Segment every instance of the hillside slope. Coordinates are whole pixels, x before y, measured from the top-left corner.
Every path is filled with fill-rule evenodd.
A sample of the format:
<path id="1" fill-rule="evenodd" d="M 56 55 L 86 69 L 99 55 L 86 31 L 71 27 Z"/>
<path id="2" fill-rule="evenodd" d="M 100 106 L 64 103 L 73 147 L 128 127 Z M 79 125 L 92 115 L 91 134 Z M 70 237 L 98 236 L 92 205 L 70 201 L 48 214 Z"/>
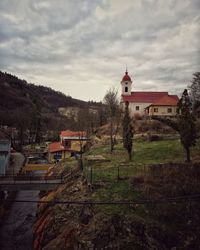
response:
<path id="1" fill-rule="evenodd" d="M 75 106 L 81 107 L 87 104 L 87 102 L 72 98 L 72 97 L 64 95 L 63 93 L 59 92 L 47 87 L 41 86 L 37 86 L 33 84 L 30 84 L 25 81 L 18 78 L 17 77 L 7 73 L 0 72 L 0 110 L 15 110 L 16 108 L 25 107 L 33 108 L 35 104 L 41 105 L 44 108 L 48 109 L 48 110 L 57 112 L 58 107 Z"/>
<path id="2" fill-rule="evenodd" d="M 77 116 L 83 115 L 79 118 L 83 120 L 89 120 L 93 123 L 98 121 L 98 112 L 103 104 L 95 102 L 88 102 L 72 98 L 71 96 L 67 96 L 60 92 L 44 86 L 38 86 L 28 83 L 24 80 L 19 79 L 19 78 L 8 73 L 0 72 L 0 126 L 8 126 L 17 128 L 21 143 L 23 144 L 24 138 L 33 137 L 39 142 L 44 134 L 48 131 L 58 131 L 66 129 L 77 129 L 78 124 L 80 119 L 78 119 L 73 114 L 70 116 L 66 116 L 59 111 L 60 108 L 66 109 L 74 108 L 80 111 Z M 91 116 L 89 113 L 90 108 L 97 111 L 88 119 L 85 118 L 87 113 Z"/>

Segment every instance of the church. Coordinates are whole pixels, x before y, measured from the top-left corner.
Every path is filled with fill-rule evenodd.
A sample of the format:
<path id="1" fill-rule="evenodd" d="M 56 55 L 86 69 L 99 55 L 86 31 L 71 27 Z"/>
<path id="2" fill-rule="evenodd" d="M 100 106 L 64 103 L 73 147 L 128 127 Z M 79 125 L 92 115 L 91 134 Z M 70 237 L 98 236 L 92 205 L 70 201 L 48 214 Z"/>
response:
<path id="1" fill-rule="evenodd" d="M 132 81 L 130 76 L 129 75 L 127 69 L 121 81 L 121 102 L 124 103 L 128 102 L 129 106 L 130 114 L 132 117 L 136 115 L 144 116 L 145 115 L 150 116 L 154 115 L 161 116 L 174 116 L 176 115 L 177 105 L 179 99 L 177 95 L 169 95 L 168 92 L 164 92 L 138 91 L 132 91 Z"/>

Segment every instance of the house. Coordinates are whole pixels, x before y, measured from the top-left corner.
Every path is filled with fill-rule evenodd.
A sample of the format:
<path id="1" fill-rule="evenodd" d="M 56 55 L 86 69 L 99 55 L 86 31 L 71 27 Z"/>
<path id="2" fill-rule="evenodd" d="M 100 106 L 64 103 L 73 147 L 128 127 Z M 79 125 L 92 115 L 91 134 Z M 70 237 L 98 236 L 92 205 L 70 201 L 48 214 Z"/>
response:
<path id="1" fill-rule="evenodd" d="M 63 160 L 71 155 L 68 150 L 68 153 L 67 151 L 61 143 L 62 142 L 53 142 L 48 145 L 48 158 L 49 162 L 53 162 Z"/>
<path id="2" fill-rule="evenodd" d="M 131 116 L 137 115 L 137 114 L 142 116 L 147 115 L 152 116 L 150 115 L 169 116 L 174 116 L 176 115 L 177 105 L 179 99 L 177 95 L 169 95 L 168 92 L 143 91 L 131 91 L 132 89 L 132 81 L 130 76 L 129 76 L 127 71 L 126 70 L 125 74 L 122 79 L 121 84 L 121 103 L 124 105 L 127 101 L 129 104 L 129 108 Z"/>
<path id="3" fill-rule="evenodd" d="M 65 131 L 61 131 L 60 136 L 60 141 L 58 142 L 53 142 L 49 144 L 48 149 L 49 155 L 48 153 L 48 158 L 50 162 L 62 160 L 70 157 L 75 153 L 79 154 L 79 153 L 84 151 L 84 147 L 88 139 L 85 131 L 72 131 L 69 130 Z"/>
<path id="4" fill-rule="evenodd" d="M 0 175 L 5 175 L 6 171 L 9 166 L 10 154 L 11 150 L 11 146 L 10 141 L 6 140 L 0 140 Z"/>

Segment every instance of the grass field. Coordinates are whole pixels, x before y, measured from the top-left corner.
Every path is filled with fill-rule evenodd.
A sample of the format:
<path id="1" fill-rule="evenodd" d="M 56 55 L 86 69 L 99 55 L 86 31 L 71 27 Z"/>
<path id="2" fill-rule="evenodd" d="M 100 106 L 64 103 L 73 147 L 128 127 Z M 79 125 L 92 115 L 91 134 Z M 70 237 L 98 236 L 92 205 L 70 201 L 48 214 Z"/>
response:
<path id="1" fill-rule="evenodd" d="M 120 200 L 126 199 L 131 200 L 139 198 L 142 198 L 143 194 L 139 190 L 133 189 L 130 185 L 130 177 L 140 174 L 144 171 L 146 165 L 168 163 L 181 163 L 185 162 L 185 154 L 179 140 L 166 140 L 162 141 L 149 142 L 145 141 L 138 141 L 134 142 L 134 149 L 133 158 L 131 162 L 128 161 L 128 156 L 121 143 L 116 145 L 113 153 L 110 153 L 109 145 L 94 146 L 87 155 L 102 155 L 109 161 L 103 162 L 84 162 L 84 171 L 87 179 L 93 183 L 103 183 L 106 185 L 99 188 L 93 192 L 93 199 L 108 201 L 109 200 Z M 200 161 L 200 141 L 198 141 L 196 146 L 191 148 L 191 157 L 193 161 Z M 127 208 L 118 206 L 113 207 L 109 206 L 105 206 L 105 209 L 109 212 L 113 212 L 113 210 L 123 210 Z M 90 172 L 92 167 L 92 173 Z"/>
<path id="2" fill-rule="evenodd" d="M 110 181 L 116 179 L 119 171 L 120 177 L 125 177 L 133 175 L 137 172 L 144 169 L 145 165 L 153 164 L 172 163 L 178 163 L 185 162 L 185 153 L 181 145 L 179 140 L 165 140 L 161 141 L 150 142 L 144 141 L 138 141 L 134 142 L 133 147 L 133 154 L 132 161 L 129 162 L 127 153 L 124 149 L 122 144 L 115 145 L 115 149 L 111 154 L 110 151 L 109 145 L 103 145 L 92 148 L 88 154 L 91 155 L 103 155 L 108 162 L 85 162 L 85 168 L 89 177 L 90 173 L 87 172 L 90 171 L 90 167 L 92 167 L 93 174 L 93 181 L 98 180 L 105 180 Z M 200 161 L 200 141 L 198 141 L 196 146 L 191 148 L 191 157 L 193 161 Z"/>

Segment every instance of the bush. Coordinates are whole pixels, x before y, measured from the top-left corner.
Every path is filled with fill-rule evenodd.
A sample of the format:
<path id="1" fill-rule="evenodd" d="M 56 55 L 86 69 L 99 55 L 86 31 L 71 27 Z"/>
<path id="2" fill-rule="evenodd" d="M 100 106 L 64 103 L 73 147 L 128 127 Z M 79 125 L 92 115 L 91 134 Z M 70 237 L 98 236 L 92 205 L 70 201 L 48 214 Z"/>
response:
<path id="1" fill-rule="evenodd" d="M 200 118 L 196 121 L 196 125 L 197 137 L 200 138 Z"/>
<path id="2" fill-rule="evenodd" d="M 132 187 L 136 187 L 139 186 L 144 183 L 144 176 L 140 175 L 136 176 L 131 177 L 129 182 Z"/>
<path id="3" fill-rule="evenodd" d="M 162 140 L 162 137 L 158 135 L 154 134 L 153 135 L 149 134 L 148 135 L 148 140 L 151 141 L 157 141 Z"/>
<path id="4" fill-rule="evenodd" d="M 135 121 L 136 120 L 142 120 L 143 116 L 141 114 L 137 113 L 135 113 L 133 117 Z"/>

